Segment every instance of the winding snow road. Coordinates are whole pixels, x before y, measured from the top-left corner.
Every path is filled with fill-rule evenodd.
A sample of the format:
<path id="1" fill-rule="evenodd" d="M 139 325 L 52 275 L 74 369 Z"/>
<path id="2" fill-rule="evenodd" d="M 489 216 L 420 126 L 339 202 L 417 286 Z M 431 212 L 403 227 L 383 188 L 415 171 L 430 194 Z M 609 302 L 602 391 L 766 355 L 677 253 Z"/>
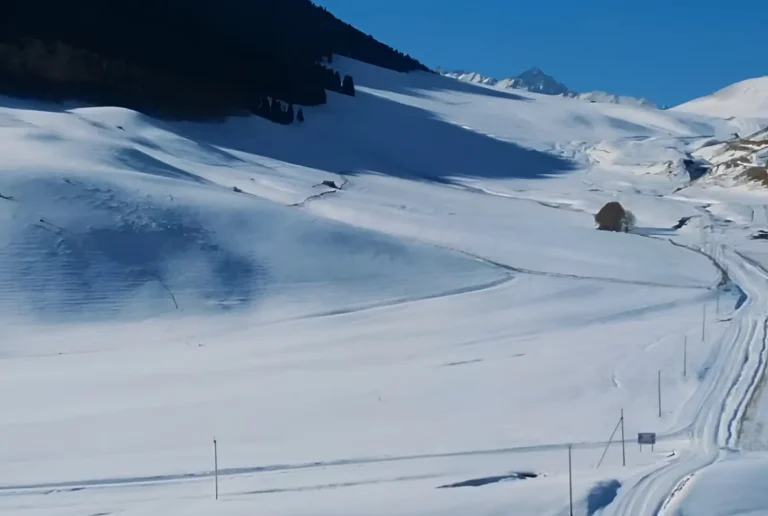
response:
<path id="1" fill-rule="evenodd" d="M 716 361 L 696 394 L 689 401 L 682 413 L 693 415 L 691 427 L 692 447 L 680 454 L 678 459 L 662 466 L 643 477 L 630 488 L 619 495 L 616 501 L 606 509 L 605 515 L 662 516 L 669 515 L 683 489 L 694 474 L 712 464 L 735 449 L 742 419 L 751 398 L 765 369 L 767 348 L 766 341 L 766 326 L 768 322 L 768 272 L 729 246 L 709 244 L 716 250 L 710 256 L 726 269 L 734 280 L 749 297 L 733 318 L 716 346 L 719 351 Z"/>

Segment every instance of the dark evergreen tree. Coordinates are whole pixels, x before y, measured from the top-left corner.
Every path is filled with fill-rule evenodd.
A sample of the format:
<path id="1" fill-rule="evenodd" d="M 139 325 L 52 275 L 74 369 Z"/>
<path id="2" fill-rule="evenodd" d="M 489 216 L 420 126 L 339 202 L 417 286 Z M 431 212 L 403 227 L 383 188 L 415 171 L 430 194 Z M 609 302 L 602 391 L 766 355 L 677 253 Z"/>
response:
<path id="1" fill-rule="evenodd" d="M 401 72 L 426 69 L 422 64 L 350 26 L 308 0 L 146 0 L 68 0 L 5 0 L 0 18 L 0 92 L 58 100 L 69 98 L 90 102 L 111 104 L 182 118 L 227 115 L 247 110 L 272 119 L 275 113 L 270 98 L 307 106 L 326 103 L 326 91 L 342 91 L 341 76 L 321 64 L 337 54 Z M 141 27 L 141 38 L 135 38 L 136 27 Z"/>
<path id="2" fill-rule="evenodd" d="M 326 68 L 324 72 L 324 86 L 325 90 L 332 91 L 336 91 L 334 85 L 334 81 L 335 79 L 333 70 Z"/>
<path id="3" fill-rule="evenodd" d="M 325 90 L 331 91 L 339 93 L 341 92 L 342 83 L 342 79 L 340 73 L 329 68 L 324 68 L 324 86 Z"/>
<path id="4" fill-rule="evenodd" d="M 295 120 L 295 116 L 294 105 L 290 104 L 287 109 L 286 116 L 286 124 L 288 125 L 293 124 Z"/>
<path id="5" fill-rule="evenodd" d="M 300 124 L 304 122 L 305 120 L 304 114 L 302 108 L 299 108 L 296 117 L 296 119 Z"/>
<path id="6" fill-rule="evenodd" d="M 269 119 L 273 121 L 279 123 L 283 123 L 284 113 L 283 106 L 281 101 L 275 99 L 272 103 L 272 108 Z"/>
<path id="7" fill-rule="evenodd" d="M 270 119 L 272 118 L 272 102 L 270 98 L 266 96 L 261 98 L 261 104 L 259 110 L 259 115 L 265 118 Z"/>
<path id="8" fill-rule="evenodd" d="M 356 93 L 355 90 L 354 82 L 352 77 L 348 75 L 345 75 L 342 85 L 341 89 L 341 93 L 351 96 L 355 96 Z"/>

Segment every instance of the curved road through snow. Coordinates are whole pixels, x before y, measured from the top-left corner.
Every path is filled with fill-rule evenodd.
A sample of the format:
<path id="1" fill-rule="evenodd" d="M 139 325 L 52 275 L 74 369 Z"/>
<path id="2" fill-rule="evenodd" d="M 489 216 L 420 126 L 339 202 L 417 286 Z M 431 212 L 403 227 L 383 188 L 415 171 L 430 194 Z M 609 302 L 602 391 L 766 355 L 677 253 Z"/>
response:
<path id="1" fill-rule="evenodd" d="M 711 257 L 728 270 L 732 278 L 748 296 L 747 301 L 729 323 L 729 327 L 715 345 L 719 350 L 716 362 L 695 395 L 689 401 L 682 414 L 692 417 L 690 429 L 692 439 L 691 448 L 680 454 L 677 460 L 663 465 L 645 476 L 628 489 L 622 492 L 614 503 L 605 510 L 604 515 L 641 516 L 668 516 L 681 491 L 694 474 L 719 460 L 723 456 L 734 450 L 737 444 L 738 431 L 747 406 L 765 369 L 766 357 L 766 327 L 768 320 L 768 273 L 757 264 L 745 258 L 730 246 L 709 244 L 714 250 Z"/>

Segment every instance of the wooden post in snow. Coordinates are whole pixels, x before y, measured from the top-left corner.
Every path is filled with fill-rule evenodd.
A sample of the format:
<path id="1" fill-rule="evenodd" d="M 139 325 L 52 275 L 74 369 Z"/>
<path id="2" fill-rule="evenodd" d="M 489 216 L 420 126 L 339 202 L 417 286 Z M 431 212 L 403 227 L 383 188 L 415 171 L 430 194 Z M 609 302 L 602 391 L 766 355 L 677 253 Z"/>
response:
<path id="1" fill-rule="evenodd" d="M 218 484 L 218 469 L 217 446 L 217 441 L 215 436 L 213 440 L 214 448 L 214 462 L 215 484 L 215 499 L 218 500 L 219 493 Z"/>

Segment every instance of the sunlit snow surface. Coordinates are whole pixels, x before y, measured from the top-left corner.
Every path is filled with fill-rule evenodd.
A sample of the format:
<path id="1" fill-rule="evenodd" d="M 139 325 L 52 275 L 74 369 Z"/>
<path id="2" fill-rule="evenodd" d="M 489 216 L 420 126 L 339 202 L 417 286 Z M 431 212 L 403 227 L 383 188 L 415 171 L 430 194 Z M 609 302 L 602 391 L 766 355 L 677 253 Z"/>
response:
<path id="1" fill-rule="evenodd" d="M 45 105 L 0 98 L 0 440 L 0 513 L 25 515 L 478 514 L 567 515 L 567 443 L 573 443 L 574 497 L 578 514 L 642 514 L 691 506 L 717 475 L 752 475 L 756 462 L 742 464 L 719 448 L 764 450 L 761 378 L 763 350 L 766 243 L 747 238 L 768 224 L 761 193 L 686 186 L 687 178 L 658 164 L 683 156 L 708 138 L 726 138 L 744 121 L 495 90 L 428 74 L 397 74 L 339 58 L 333 64 L 356 78 L 357 98 L 330 95 L 329 105 L 305 109 L 306 123 L 283 128 L 253 117 L 208 124 L 162 122 L 124 109 Z M 639 225 L 632 235 L 595 232 L 592 215 L 605 203 L 617 199 L 634 212 Z M 624 409 L 627 468 L 616 441 L 595 469 Z M 660 441 L 653 451 L 632 444 L 638 431 L 658 432 Z M 218 441 L 219 501 L 214 500 L 213 437 Z M 658 413 L 659 377 L 663 396 L 661 418 Z"/>

